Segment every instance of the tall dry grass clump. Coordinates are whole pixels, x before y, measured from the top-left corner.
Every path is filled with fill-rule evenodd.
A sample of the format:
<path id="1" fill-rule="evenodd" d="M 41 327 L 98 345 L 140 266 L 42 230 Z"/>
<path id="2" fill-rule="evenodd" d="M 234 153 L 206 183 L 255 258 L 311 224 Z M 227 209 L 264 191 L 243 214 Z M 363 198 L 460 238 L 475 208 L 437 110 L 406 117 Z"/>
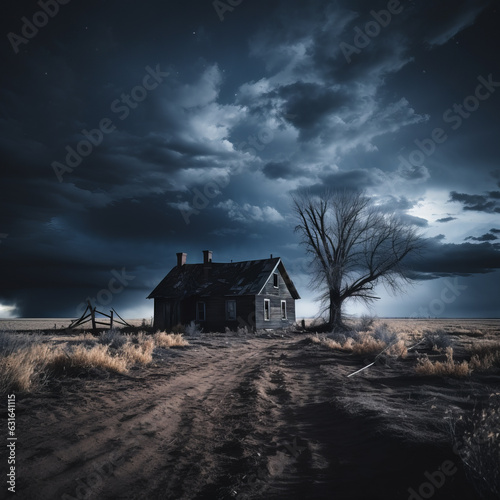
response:
<path id="1" fill-rule="evenodd" d="M 52 355 L 47 363 L 47 367 L 55 375 L 79 375 L 93 369 L 99 369 L 119 373 L 123 373 L 127 371 L 127 364 L 126 360 L 109 352 L 109 347 L 102 345 L 95 345 L 89 349 L 82 345 L 78 345 L 70 350 L 66 350 L 62 348 L 57 349 Z"/>
<path id="2" fill-rule="evenodd" d="M 2 355 L 0 358 L 0 393 L 23 392 L 29 392 L 42 386 L 46 381 L 48 376 L 47 369 L 47 365 L 53 354 L 49 346 L 45 345 L 25 345 L 20 349 L 15 351 L 6 356 Z"/>
<path id="3" fill-rule="evenodd" d="M 407 351 L 405 339 L 406 335 L 397 333 L 391 330 L 386 323 L 379 324 L 375 325 L 373 320 L 369 321 L 364 320 L 361 325 L 365 326 L 369 324 L 369 329 L 364 331 L 351 331 L 344 334 L 332 334 L 328 337 L 320 337 L 317 335 L 308 337 L 314 342 L 322 344 L 331 349 L 336 349 L 358 355 L 368 355 L 379 354 L 387 348 L 386 355 L 397 357 L 407 357 Z"/>
<path id="4" fill-rule="evenodd" d="M 124 344 L 120 350 L 120 354 L 128 364 L 142 364 L 146 365 L 152 362 L 153 357 L 152 357 L 155 346 L 155 341 L 151 338 L 142 337 L 136 344 L 128 342 L 129 343 Z"/>
<path id="5" fill-rule="evenodd" d="M 181 334 L 172 333 L 168 333 L 164 332 L 157 332 L 153 335 L 154 341 L 157 347 L 169 348 L 172 347 L 180 347 L 189 345 L 189 342 L 185 340 Z"/>
<path id="6" fill-rule="evenodd" d="M 469 375 L 470 373 L 469 363 L 467 361 L 455 362 L 453 358 L 453 347 L 446 347 L 446 360 L 443 362 L 437 361 L 433 362 L 429 360 L 427 356 L 419 359 L 415 370 L 418 375 L 425 376 L 443 376 L 464 377 Z"/>
<path id="7" fill-rule="evenodd" d="M 13 391 L 28 392 L 37 390 L 51 379 L 61 377 L 86 375 L 100 371 L 119 373 L 126 373 L 129 367 L 138 364 L 146 365 L 152 362 L 155 347 L 187 346 L 188 342 L 179 334 L 168 334 L 160 331 L 152 337 L 142 332 L 136 335 L 125 335 L 118 331 L 112 330 L 102 334 L 97 340 L 87 335 L 81 335 L 71 340 L 81 342 L 74 346 L 57 345 L 39 337 L 0 332 L 0 393 L 8 393 Z"/>
<path id="8" fill-rule="evenodd" d="M 469 350 L 469 352 L 472 356 L 470 361 L 470 365 L 473 370 L 482 371 L 488 371 L 494 368 L 500 368 L 500 342 L 497 341 L 489 342 L 484 341 L 479 344 L 473 345 Z"/>

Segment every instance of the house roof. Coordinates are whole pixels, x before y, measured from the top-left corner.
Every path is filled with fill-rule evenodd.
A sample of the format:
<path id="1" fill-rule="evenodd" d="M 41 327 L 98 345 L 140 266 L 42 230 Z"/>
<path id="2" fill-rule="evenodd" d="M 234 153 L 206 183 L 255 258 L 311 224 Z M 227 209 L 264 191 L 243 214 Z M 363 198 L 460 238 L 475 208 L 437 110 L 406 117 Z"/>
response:
<path id="1" fill-rule="evenodd" d="M 272 258 L 268 259 L 230 263 L 190 264 L 174 267 L 150 294 L 147 298 L 183 298 L 194 295 L 205 296 L 230 296 L 255 295 L 260 293 L 275 269 L 279 270 L 293 298 L 298 300 L 300 297 L 293 283 L 287 273 L 280 258 Z"/>

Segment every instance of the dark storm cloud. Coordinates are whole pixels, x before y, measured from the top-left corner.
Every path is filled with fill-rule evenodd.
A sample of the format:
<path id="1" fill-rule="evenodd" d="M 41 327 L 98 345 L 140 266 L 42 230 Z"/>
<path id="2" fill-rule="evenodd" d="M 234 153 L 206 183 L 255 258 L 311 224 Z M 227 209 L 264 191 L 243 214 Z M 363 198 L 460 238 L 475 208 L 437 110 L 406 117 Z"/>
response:
<path id="1" fill-rule="evenodd" d="M 270 162 L 265 165 L 262 170 L 265 175 L 270 179 L 292 179 L 305 175 L 304 171 L 293 165 L 291 162 L 286 161 L 284 162 Z"/>
<path id="2" fill-rule="evenodd" d="M 345 57 L 341 43 L 354 44 L 355 28 L 363 30 L 375 11 L 387 9 L 387 1 L 372 2 L 343 0 L 243 2 L 221 22 L 210 1 L 170 2 L 87 2 L 71 2 L 15 55 L 5 35 L 0 50 L 5 69 L 0 76 L 0 152 L 2 159 L 0 234 L 9 234 L 0 247 L 2 281 L 0 304 L 17 304 L 21 315 L 74 315 L 75 304 L 106 286 L 112 271 L 124 269 L 136 277 L 111 305 L 131 306 L 149 293 L 174 263 L 176 251 L 188 251 L 188 261 L 200 262 L 202 248 L 212 248 L 217 261 L 260 258 L 272 252 L 295 260 L 303 257 L 295 245 L 287 195 L 300 189 L 319 194 L 326 188 L 369 189 L 386 213 L 395 213 L 416 227 L 429 228 L 428 213 L 418 214 L 416 199 L 427 200 L 426 190 L 439 185 L 454 194 L 465 210 L 488 214 L 499 212 L 499 192 L 480 183 L 481 176 L 500 185 L 497 136 L 498 97 L 495 93 L 451 138 L 420 164 L 399 165 L 398 156 L 417 139 L 428 137 L 454 99 L 459 104 L 475 89 L 478 74 L 500 78 L 496 63 L 497 18 L 491 2 L 453 1 L 434 3 L 401 2 L 402 9 L 366 46 Z M 440 255 L 445 254 L 442 273 L 485 273 L 499 249 L 492 243 L 445 244 L 437 237 L 425 255 L 427 266 L 418 271 L 427 278 L 439 275 Z M 60 183 L 51 165 L 65 160 L 68 147 L 74 148 L 107 117 L 115 127 Z M 17 1 L 3 7 L 0 33 L 20 32 L 23 17 L 33 15 L 33 2 Z M 147 67 L 161 71 L 159 85 L 142 96 Z M 473 179 L 481 195 L 466 195 Z M 451 216 L 437 222 L 452 222 Z M 143 100 L 129 100 L 133 94 Z"/>
<path id="3" fill-rule="evenodd" d="M 472 195 L 464 193 L 458 193 L 453 190 L 450 194 L 450 201 L 455 202 L 459 202 L 463 204 L 463 210 L 491 213 L 500 213 L 500 203 L 490 200 L 497 200 L 499 192 L 490 192 L 486 195 Z"/>
<path id="4" fill-rule="evenodd" d="M 299 188 L 298 192 L 308 192 L 312 194 L 321 194 L 328 190 L 353 190 L 355 191 L 364 190 L 369 187 L 380 185 L 383 181 L 383 173 L 375 169 L 369 170 L 361 169 L 357 169 L 346 172 L 337 172 L 323 176 L 321 179 L 321 183 L 315 184 L 306 188 Z"/>
<path id="5" fill-rule="evenodd" d="M 500 250 L 493 245 L 487 242 L 476 244 L 469 243 L 455 244 L 441 244 L 437 238 L 425 240 L 425 245 L 419 256 L 410 260 L 408 265 L 416 279 L 435 279 L 439 277 L 450 276 L 469 276 L 473 274 L 478 274 L 489 273 L 494 271 L 500 269 Z"/>
<path id="6" fill-rule="evenodd" d="M 456 219 L 458 218 L 449 216 L 450 217 L 441 218 L 436 220 L 436 222 L 443 223 L 450 222 L 454 220 L 458 220 Z"/>
<path id="7" fill-rule="evenodd" d="M 402 214 L 399 216 L 401 220 L 407 224 L 412 225 L 419 227 L 427 227 L 430 225 L 429 224 L 428 220 L 420 217 L 414 216 L 407 214 Z"/>
<path id="8" fill-rule="evenodd" d="M 325 88 L 325 86 L 314 83 L 308 83 L 299 82 L 281 87 L 269 96 L 276 97 L 286 103 L 283 108 L 283 114 L 290 116 L 289 120 L 296 128 L 300 130 L 302 139 L 306 140 L 318 135 L 321 129 L 324 125 L 323 121 L 342 106 L 346 102 L 348 98 L 342 91 Z"/>
<path id="9" fill-rule="evenodd" d="M 489 241 L 493 241 L 498 239 L 498 237 L 493 234 L 489 233 L 486 233 L 479 237 L 475 237 L 471 236 L 465 238 L 465 240 L 481 241 L 482 242 Z"/>

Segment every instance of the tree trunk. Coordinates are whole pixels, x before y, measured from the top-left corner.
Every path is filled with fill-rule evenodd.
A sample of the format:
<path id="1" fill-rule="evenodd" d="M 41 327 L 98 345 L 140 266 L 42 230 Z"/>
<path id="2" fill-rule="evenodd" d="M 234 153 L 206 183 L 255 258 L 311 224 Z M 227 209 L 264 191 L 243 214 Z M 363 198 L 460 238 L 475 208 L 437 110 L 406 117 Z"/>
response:
<path id="1" fill-rule="evenodd" d="M 329 322 L 331 329 L 338 329 L 345 330 L 346 328 L 343 322 L 342 313 L 342 301 L 340 298 L 340 294 L 334 290 L 330 290 Z"/>

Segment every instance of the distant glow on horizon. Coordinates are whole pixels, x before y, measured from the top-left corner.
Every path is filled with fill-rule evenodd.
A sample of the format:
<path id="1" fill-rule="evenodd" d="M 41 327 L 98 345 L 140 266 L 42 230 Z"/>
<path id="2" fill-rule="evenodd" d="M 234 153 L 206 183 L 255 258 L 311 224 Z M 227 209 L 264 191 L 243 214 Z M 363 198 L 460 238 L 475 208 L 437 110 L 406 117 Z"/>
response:
<path id="1" fill-rule="evenodd" d="M 10 306 L 2 304 L 0 304 L 0 318 L 4 318 L 9 319 L 18 317 L 16 313 L 15 312 L 17 308 L 16 306 Z"/>

